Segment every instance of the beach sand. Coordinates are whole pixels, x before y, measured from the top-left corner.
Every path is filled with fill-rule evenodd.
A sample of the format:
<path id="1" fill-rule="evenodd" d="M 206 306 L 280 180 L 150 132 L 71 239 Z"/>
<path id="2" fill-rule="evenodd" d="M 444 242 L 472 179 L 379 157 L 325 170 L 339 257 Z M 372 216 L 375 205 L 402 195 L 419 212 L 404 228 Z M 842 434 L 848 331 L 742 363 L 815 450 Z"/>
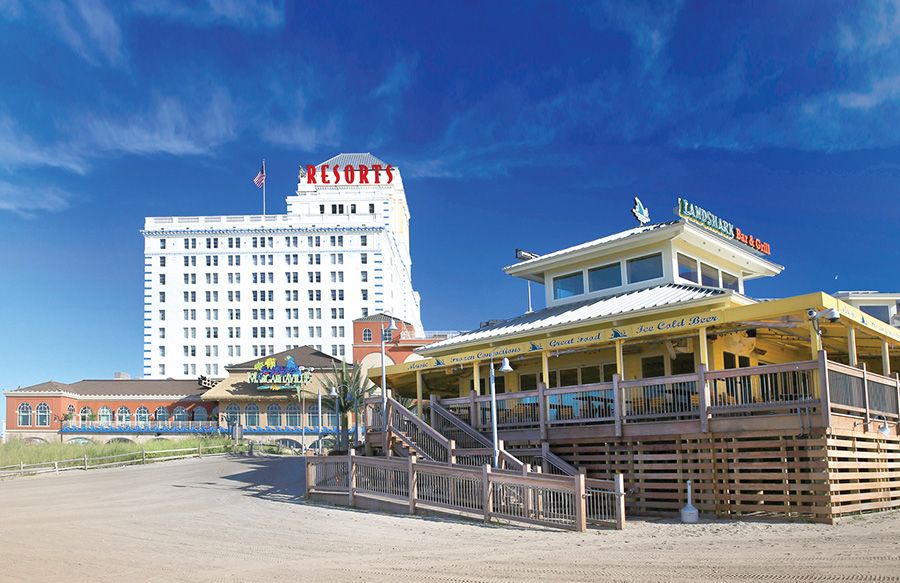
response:
<path id="1" fill-rule="evenodd" d="M 194 581 L 465 581 L 469 582 L 558 581 L 900 581 L 900 512 L 850 518 L 835 526 L 767 520 L 711 521 L 685 526 L 670 519 L 630 518 L 624 531 L 594 530 L 583 533 L 484 524 L 474 521 L 389 515 L 307 503 L 301 499 L 302 459 L 234 456 L 159 463 L 145 466 L 51 475 L 0 482 L 0 581 Z"/>

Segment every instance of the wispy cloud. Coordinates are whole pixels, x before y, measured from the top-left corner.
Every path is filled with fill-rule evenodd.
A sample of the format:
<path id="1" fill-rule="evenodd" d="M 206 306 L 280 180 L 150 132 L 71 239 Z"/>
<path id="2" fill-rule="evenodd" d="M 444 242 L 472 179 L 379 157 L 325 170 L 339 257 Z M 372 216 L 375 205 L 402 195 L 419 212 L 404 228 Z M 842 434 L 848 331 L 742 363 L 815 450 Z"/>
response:
<path id="1" fill-rule="evenodd" d="M 58 212 L 67 209 L 73 196 L 67 191 L 53 187 L 30 186 L 19 182 L 0 181 L 0 211 L 12 212 L 22 217 L 31 218 L 42 212 Z"/>
<path id="2" fill-rule="evenodd" d="M 80 153 L 65 145 L 59 144 L 52 144 L 48 145 L 40 144 L 33 138 L 21 130 L 11 117 L 0 115 L 0 167 L 10 170 L 20 168 L 47 167 L 58 168 L 82 174 L 86 171 L 87 165 Z"/>
<path id="3" fill-rule="evenodd" d="M 46 5 L 44 11 L 62 41 L 89 63 L 94 65 L 105 64 L 118 65 L 124 62 L 124 51 L 121 31 L 115 17 L 107 5 L 101 0 L 73 0 L 69 3 L 57 0 Z"/>
<path id="4" fill-rule="evenodd" d="M 371 96 L 375 98 L 394 97 L 398 95 L 410 85 L 414 73 L 418 62 L 418 56 L 411 56 L 407 57 L 398 57 L 395 61 L 388 74 L 382 82 L 372 91 Z"/>
<path id="5" fill-rule="evenodd" d="M 22 16 L 24 12 L 20 0 L 0 0 L 0 18 L 12 19 L 16 19 Z"/>
<path id="6" fill-rule="evenodd" d="M 264 29 L 281 28 L 285 22 L 285 6 L 283 1 L 277 0 L 208 0 L 190 3 L 173 0 L 144 0 L 135 5 L 135 9 L 140 13 L 189 23 L 196 26 L 227 26 L 246 29 Z"/>
<path id="7" fill-rule="evenodd" d="M 77 141 L 92 149 L 108 155 L 134 154 L 149 155 L 161 153 L 173 155 L 207 155 L 223 144 L 235 139 L 237 131 L 232 99 L 223 91 L 216 91 L 205 106 L 187 106 L 182 101 L 169 97 L 160 98 L 145 112 L 126 116 L 89 114 L 80 119 L 76 125 L 80 130 L 80 136 Z"/>

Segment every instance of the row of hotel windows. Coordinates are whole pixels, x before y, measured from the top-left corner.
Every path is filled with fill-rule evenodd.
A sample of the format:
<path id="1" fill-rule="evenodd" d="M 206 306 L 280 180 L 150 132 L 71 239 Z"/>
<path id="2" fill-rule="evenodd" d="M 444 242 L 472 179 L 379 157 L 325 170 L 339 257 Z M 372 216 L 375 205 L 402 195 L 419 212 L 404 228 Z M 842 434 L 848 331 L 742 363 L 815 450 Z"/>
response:
<path id="1" fill-rule="evenodd" d="M 275 326 L 270 327 L 251 327 L 251 338 L 275 338 Z M 287 326 L 284 333 L 289 338 L 301 338 L 301 326 Z M 345 338 L 345 326 L 332 326 L 330 336 L 334 338 Z M 323 326 L 308 326 L 308 336 L 321 338 L 323 334 Z M 196 356 L 196 345 L 183 345 L 184 356 Z M 218 356 L 218 345 L 206 345 L 206 356 Z M 241 338 L 240 328 L 228 327 L 228 338 Z M 218 328 L 207 329 L 207 338 L 218 339 Z M 165 346 L 159 346 L 160 357 L 165 357 Z M 390 340 L 390 334 L 386 334 L 386 341 Z M 185 329 L 186 337 L 188 329 Z M 192 333 L 196 330 L 191 328 Z M 368 335 L 371 337 L 371 330 Z"/>
<path id="2" fill-rule="evenodd" d="M 274 283 L 274 272 L 251 272 L 251 282 L 255 284 L 260 283 Z M 183 285 L 197 285 L 197 273 L 183 273 Z M 332 283 L 344 283 L 344 271 L 331 271 L 330 276 Z M 219 273 L 206 273 L 206 285 L 219 285 Z M 233 273 L 229 272 L 227 275 L 227 284 L 241 284 L 241 273 Z M 322 280 L 322 273 L 317 271 L 315 272 L 307 272 L 309 283 L 320 283 Z M 297 283 L 299 280 L 299 272 L 285 272 L 286 283 Z M 359 271 L 360 279 L 363 283 L 368 281 L 368 271 Z M 159 281 L 160 285 L 166 285 L 167 281 L 166 274 L 159 274 Z"/>
<path id="3" fill-rule="evenodd" d="M 267 237 L 261 236 L 251 238 L 251 244 L 253 248 L 274 248 L 274 237 L 271 236 Z M 330 246 L 344 246 L 344 235 L 333 235 L 329 237 Z M 183 238 L 183 249 L 197 249 L 197 238 Z M 320 247 L 322 236 L 307 236 L 308 247 Z M 241 248 L 241 237 L 228 237 L 227 242 L 228 248 Z M 219 249 L 219 238 L 213 237 L 205 239 L 207 249 Z M 285 237 L 285 245 L 289 247 L 299 247 L 299 238 L 295 236 L 293 237 Z M 360 235 L 360 246 L 367 246 L 367 235 Z M 159 241 L 160 245 L 160 249 L 166 249 L 168 239 L 162 238 Z M 350 238 L 348 235 L 348 243 Z"/>
<path id="4" fill-rule="evenodd" d="M 197 321 L 197 309 L 183 309 L 183 320 L 188 321 Z M 308 308 L 309 319 L 322 319 L 322 308 Z M 228 320 L 241 320 L 241 308 L 235 309 L 228 309 Z M 331 308 L 332 319 L 344 319 L 344 308 Z M 206 320 L 218 320 L 218 309 L 206 309 Z M 296 308 L 285 308 L 288 312 L 287 319 L 291 319 L 291 314 L 290 310 L 295 310 L 293 319 L 299 319 L 297 315 Z M 166 320 L 166 310 L 159 310 L 159 318 L 162 322 Z M 361 309 L 361 317 L 367 317 L 369 314 L 369 308 L 365 307 Z M 293 295 L 293 301 L 299 301 L 299 296 L 295 291 Z M 164 328 L 160 328 L 162 332 L 160 337 L 165 337 Z M 214 328 L 208 328 L 207 333 L 209 338 L 209 330 L 218 330 Z M 264 313 L 265 309 L 259 309 L 259 313 Z M 267 319 L 264 317 L 256 318 L 255 315 L 253 319 Z M 271 295 L 269 301 L 274 301 L 274 297 Z M 317 295 L 317 299 L 321 300 L 321 295 Z M 292 301 L 290 294 L 287 301 Z M 368 300 L 368 294 L 366 294 L 364 299 Z M 268 309 L 270 315 L 273 309 Z M 275 319 L 271 315 L 270 319 Z"/>
<path id="5" fill-rule="evenodd" d="M 331 204 L 331 214 L 345 214 L 345 208 L 349 209 L 349 214 L 356 214 L 357 204 L 350 203 L 347 207 L 343 204 Z M 375 203 L 368 203 L 369 214 L 375 214 Z M 325 214 L 326 205 L 320 203 L 319 208 L 320 214 Z"/>
<path id="6" fill-rule="evenodd" d="M 253 356 L 258 357 L 270 355 L 276 352 L 274 345 L 251 345 Z M 241 345 L 227 345 L 228 357 L 241 357 Z M 346 347 L 343 345 L 331 345 L 331 356 L 346 356 Z M 197 365 L 192 363 L 186 363 L 182 365 L 184 375 L 197 375 Z M 219 375 L 219 365 L 215 363 L 206 363 L 205 368 L 207 375 Z M 160 376 L 166 376 L 166 368 L 165 364 L 159 364 L 158 369 Z M 300 347 L 302 345 L 286 345 L 285 348 L 279 350 L 288 350 Z M 319 344 L 315 345 L 309 345 L 321 352 L 324 347 Z M 214 347 L 214 352 L 217 357 L 218 354 L 218 347 Z M 215 357 L 208 352 L 207 356 Z M 164 356 L 164 351 L 161 351 L 161 356 Z"/>
<path id="7" fill-rule="evenodd" d="M 252 255 L 253 259 L 253 265 L 274 265 L 273 255 Z M 285 261 L 287 265 L 300 265 L 300 254 L 285 254 Z M 185 267 L 196 267 L 197 263 L 197 255 L 185 255 L 183 258 L 183 263 Z M 227 263 L 228 266 L 241 266 L 241 255 L 226 255 Z M 330 257 L 332 265 L 344 265 L 343 253 L 331 253 Z M 307 256 L 309 265 L 321 265 L 321 253 L 314 253 Z M 206 266 L 219 266 L 218 256 L 205 255 Z M 360 263 L 364 265 L 368 263 L 368 253 L 360 253 Z M 159 259 L 159 267 L 167 267 L 167 257 L 162 255 Z"/>
<path id="8" fill-rule="evenodd" d="M 148 408 L 144 406 L 140 406 L 133 412 L 133 420 L 140 423 L 152 421 L 164 422 L 169 420 L 178 421 L 208 421 L 208 413 L 205 407 L 196 407 L 190 412 L 184 407 L 178 406 L 173 409 L 170 416 L 169 409 L 163 406 L 157 407 L 152 417 Z M 42 402 L 33 408 L 29 403 L 21 403 L 17 408 L 17 426 L 22 427 L 49 427 L 51 420 L 51 411 L 49 405 Z M 118 408 L 114 414 L 111 408 L 103 406 L 98 409 L 96 420 L 105 423 L 129 423 L 132 419 L 132 412 L 128 407 L 122 406 Z M 67 412 L 74 421 L 86 422 L 93 420 L 93 412 L 91 407 L 84 406 L 76 413 L 75 405 L 68 405 Z M 218 408 L 214 408 L 213 417 L 218 416 Z"/>
<path id="9" fill-rule="evenodd" d="M 631 284 L 663 278 L 663 265 L 662 252 L 629 259 L 624 262 L 620 261 L 560 276 L 553 278 L 553 299 L 562 299 L 585 294 L 585 281 L 589 293 L 607 290 L 622 286 L 624 281 Z M 679 277 L 705 286 L 718 287 L 739 291 L 739 278 L 735 276 L 680 253 L 677 253 L 678 261 Z"/>
<path id="10" fill-rule="evenodd" d="M 255 290 L 251 292 L 253 301 L 274 301 L 274 290 Z M 183 291 L 183 302 L 190 303 L 197 303 L 197 292 L 193 291 Z M 345 298 L 345 290 L 341 289 L 332 289 L 330 294 L 333 301 L 343 301 Z M 322 290 L 308 290 L 308 301 L 321 301 L 322 297 Z M 205 302 L 219 302 L 219 295 L 218 291 L 205 291 Z M 286 290 L 286 301 L 297 301 L 299 290 Z M 232 292 L 228 291 L 228 301 L 240 302 L 240 291 Z M 369 290 L 361 289 L 361 298 L 364 302 L 368 300 Z M 159 292 L 159 303 L 166 303 L 166 292 Z"/>

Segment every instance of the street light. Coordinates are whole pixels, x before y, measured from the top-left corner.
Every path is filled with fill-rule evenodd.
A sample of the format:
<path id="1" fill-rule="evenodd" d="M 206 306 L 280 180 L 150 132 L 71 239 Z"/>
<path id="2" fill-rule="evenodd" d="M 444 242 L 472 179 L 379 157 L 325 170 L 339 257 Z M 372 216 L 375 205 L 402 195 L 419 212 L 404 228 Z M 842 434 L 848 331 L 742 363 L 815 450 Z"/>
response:
<path id="1" fill-rule="evenodd" d="M 392 333 L 398 330 L 393 318 L 390 318 L 388 327 L 384 328 L 384 323 L 382 320 L 381 329 L 381 378 L 382 400 L 382 416 L 383 420 L 382 431 L 386 431 L 388 422 L 387 413 L 387 394 L 385 360 L 385 350 L 386 332 Z"/>
<path id="2" fill-rule="evenodd" d="M 321 385 L 317 387 L 317 398 L 319 422 L 318 426 L 319 428 L 318 450 L 318 454 L 321 455 L 322 451 L 323 435 L 322 437 L 323 419 Z M 336 389 L 332 386 L 327 396 L 336 397 L 337 393 Z"/>
<path id="3" fill-rule="evenodd" d="M 497 424 L 497 407 L 496 398 L 495 375 L 493 359 L 491 358 L 490 369 L 491 414 L 492 433 L 493 445 L 493 468 L 499 468 L 499 446 Z M 508 373 L 513 371 L 508 358 L 503 357 L 499 371 L 503 373 Z"/>

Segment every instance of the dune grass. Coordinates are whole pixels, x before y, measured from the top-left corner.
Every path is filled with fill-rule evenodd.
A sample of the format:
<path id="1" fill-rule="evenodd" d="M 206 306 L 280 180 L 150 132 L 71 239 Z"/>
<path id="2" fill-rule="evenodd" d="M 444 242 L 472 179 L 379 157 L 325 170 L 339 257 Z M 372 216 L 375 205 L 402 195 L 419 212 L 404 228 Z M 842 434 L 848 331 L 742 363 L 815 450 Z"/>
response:
<path id="1" fill-rule="evenodd" d="M 231 444 L 231 439 L 219 437 L 192 437 L 179 440 L 153 441 L 142 444 L 121 442 L 102 444 L 30 444 L 20 440 L 12 440 L 6 443 L 0 444 L 0 467 L 23 464 L 32 464 L 77 458 L 81 458 L 86 455 L 91 458 L 138 452 L 143 448 L 148 452 L 160 450 L 219 446 Z"/>

